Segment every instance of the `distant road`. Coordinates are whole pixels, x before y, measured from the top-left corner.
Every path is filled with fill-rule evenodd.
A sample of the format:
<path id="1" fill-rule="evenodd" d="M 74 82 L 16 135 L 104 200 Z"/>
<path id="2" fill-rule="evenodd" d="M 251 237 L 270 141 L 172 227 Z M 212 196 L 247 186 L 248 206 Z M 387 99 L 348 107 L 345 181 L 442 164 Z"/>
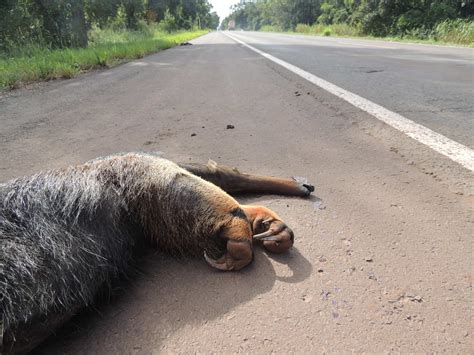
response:
<path id="1" fill-rule="evenodd" d="M 474 49 L 470 48 L 409 44 L 383 41 L 296 35 L 235 31 L 230 34 L 263 51 L 298 67 L 343 88 L 370 100 L 471 148 L 474 146 Z"/>

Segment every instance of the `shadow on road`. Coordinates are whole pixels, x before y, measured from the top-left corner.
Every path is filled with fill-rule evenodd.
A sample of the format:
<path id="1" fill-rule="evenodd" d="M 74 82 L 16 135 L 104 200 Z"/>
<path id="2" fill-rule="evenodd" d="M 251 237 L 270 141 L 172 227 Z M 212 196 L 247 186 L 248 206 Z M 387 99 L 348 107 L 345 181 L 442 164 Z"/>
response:
<path id="1" fill-rule="evenodd" d="M 224 317 L 224 322 L 234 308 L 270 291 L 273 287 L 276 281 L 295 283 L 305 280 L 311 273 L 312 268 L 310 262 L 295 248 L 289 253 L 281 255 L 268 255 L 256 247 L 254 263 L 242 271 L 235 273 L 218 272 L 210 269 L 203 260 L 175 259 L 159 254 L 147 256 L 141 266 L 141 273 L 120 291 L 116 299 L 84 312 L 78 316 L 63 330 L 38 349 L 38 353 L 51 354 L 84 352 L 105 353 L 137 350 L 147 352 L 160 349 L 162 341 L 184 327 L 205 327 L 208 322 Z M 285 277 L 278 275 L 268 256 L 278 263 L 284 264 L 293 274 Z"/>

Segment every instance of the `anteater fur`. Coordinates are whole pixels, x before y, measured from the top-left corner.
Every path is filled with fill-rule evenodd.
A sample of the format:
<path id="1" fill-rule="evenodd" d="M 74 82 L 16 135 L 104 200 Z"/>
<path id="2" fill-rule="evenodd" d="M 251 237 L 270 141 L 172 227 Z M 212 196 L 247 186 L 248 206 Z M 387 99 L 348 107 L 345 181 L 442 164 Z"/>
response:
<path id="1" fill-rule="evenodd" d="M 130 272 L 135 253 L 148 243 L 167 253 L 202 255 L 205 250 L 207 263 L 222 270 L 238 270 L 252 261 L 252 236 L 259 239 L 268 250 L 276 252 L 284 251 L 293 245 L 293 233 L 274 212 L 260 206 L 242 206 L 218 186 L 230 192 L 258 191 L 300 196 L 307 196 L 315 188 L 291 180 L 243 174 L 234 169 L 216 166 L 213 162 L 205 166 L 185 165 L 183 169 L 174 163 L 152 154 L 130 153 L 101 158 L 78 166 L 44 172 L 28 178 L 19 178 L 0 185 L 0 353 L 25 352 L 34 348 L 52 332 L 81 309 L 91 304 L 99 292 Z"/>
<path id="2" fill-rule="evenodd" d="M 169 161 L 149 154 L 128 154 L 100 159 L 79 166 L 40 173 L 29 178 L 18 178 L 0 186 L 0 320 L 3 324 L 3 352 L 28 350 L 45 336 L 40 334 L 66 320 L 78 310 L 91 304 L 99 289 L 128 273 L 134 250 L 145 240 L 154 244 L 162 250 L 174 253 L 202 254 L 203 250 L 222 252 L 223 244 L 214 237 L 233 216 L 229 212 L 238 207 L 238 203 L 216 186 L 193 175 Z"/>

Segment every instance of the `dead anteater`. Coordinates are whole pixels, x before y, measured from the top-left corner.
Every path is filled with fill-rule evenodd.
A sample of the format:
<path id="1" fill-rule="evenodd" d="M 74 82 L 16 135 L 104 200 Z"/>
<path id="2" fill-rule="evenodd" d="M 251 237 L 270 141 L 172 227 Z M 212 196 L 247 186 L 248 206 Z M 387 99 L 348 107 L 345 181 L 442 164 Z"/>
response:
<path id="1" fill-rule="evenodd" d="M 314 187 L 293 180 L 242 174 L 235 170 L 211 162 L 206 165 L 178 165 L 153 154 L 129 153 L 97 159 L 82 165 L 39 173 L 31 177 L 18 178 L 0 185 L 0 343 L 4 353 L 29 351 L 81 309 L 91 304 L 98 291 L 128 272 L 136 247 L 145 241 L 166 252 L 177 254 L 203 255 L 212 267 L 222 270 L 240 270 L 253 260 L 252 240 L 259 240 L 270 252 L 283 252 L 293 245 L 293 232 L 275 213 L 265 207 L 241 205 L 227 193 L 251 192 L 301 196 L 308 196 Z"/>

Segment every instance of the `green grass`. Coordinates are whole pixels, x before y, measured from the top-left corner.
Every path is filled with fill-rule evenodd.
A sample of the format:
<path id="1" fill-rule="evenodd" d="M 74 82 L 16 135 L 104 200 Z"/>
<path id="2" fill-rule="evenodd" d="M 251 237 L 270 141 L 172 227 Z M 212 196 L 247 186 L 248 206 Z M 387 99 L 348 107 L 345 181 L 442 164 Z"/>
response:
<path id="1" fill-rule="evenodd" d="M 448 20 L 437 24 L 433 31 L 433 36 L 436 40 L 448 43 L 461 44 L 474 45 L 474 21 L 464 20 L 458 19 L 456 20 Z"/>
<path id="2" fill-rule="evenodd" d="M 175 33 L 169 33 L 154 31 L 148 34 L 137 32 L 122 31 L 116 32 L 109 30 L 96 30 L 92 35 L 91 43 L 88 48 L 78 49 L 63 49 L 51 50 L 32 45 L 12 57 L 0 57 L 0 89 L 16 88 L 27 83 L 62 78 L 72 78 L 80 73 L 99 68 L 108 68 L 127 61 L 143 57 L 148 54 L 172 47 L 178 44 L 200 36 L 208 32 L 207 30 L 186 31 Z"/>
<path id="3" fill-rule="evenodd" d="M 474 47 L 474 21 L 464 20 L 448 20 L 438 24 L 431 32 L 429 36 L 422 37 L 415 32 L 407 34 L 403 36 L 385 37 L 375 37 L 362 34 L 354 27 L 344 24 L 323 25 L 319 24 L 310 25 L 302 24 L 298 24 L 294 31 L 289 31 L 285 33 L 325 36 L 346 37 L 403 42 L 446 45 L 459 45 L 463 46 Z M 270 32 L 285 32 L 279 29 L 274 29 L 269 26 L 266 30 Z"/>
<path id="4" fill-rule="evenodd" d="M 296 27 L 294 32 L 302 34 L 316 35 L 329 36 L 337 36 L 356 37 L 360 35 L 358 31 L 353 27 L 346 24 L 323 25 L 319 24 L 311 25 L 298 24 Z"/>
<path id="5" fill-rule="evenodd" d="M 265 25 L 261 27 L 260 31 L 263 32 L 284 32 L 284 31 L 281 27 L 274 25 Z"/>

